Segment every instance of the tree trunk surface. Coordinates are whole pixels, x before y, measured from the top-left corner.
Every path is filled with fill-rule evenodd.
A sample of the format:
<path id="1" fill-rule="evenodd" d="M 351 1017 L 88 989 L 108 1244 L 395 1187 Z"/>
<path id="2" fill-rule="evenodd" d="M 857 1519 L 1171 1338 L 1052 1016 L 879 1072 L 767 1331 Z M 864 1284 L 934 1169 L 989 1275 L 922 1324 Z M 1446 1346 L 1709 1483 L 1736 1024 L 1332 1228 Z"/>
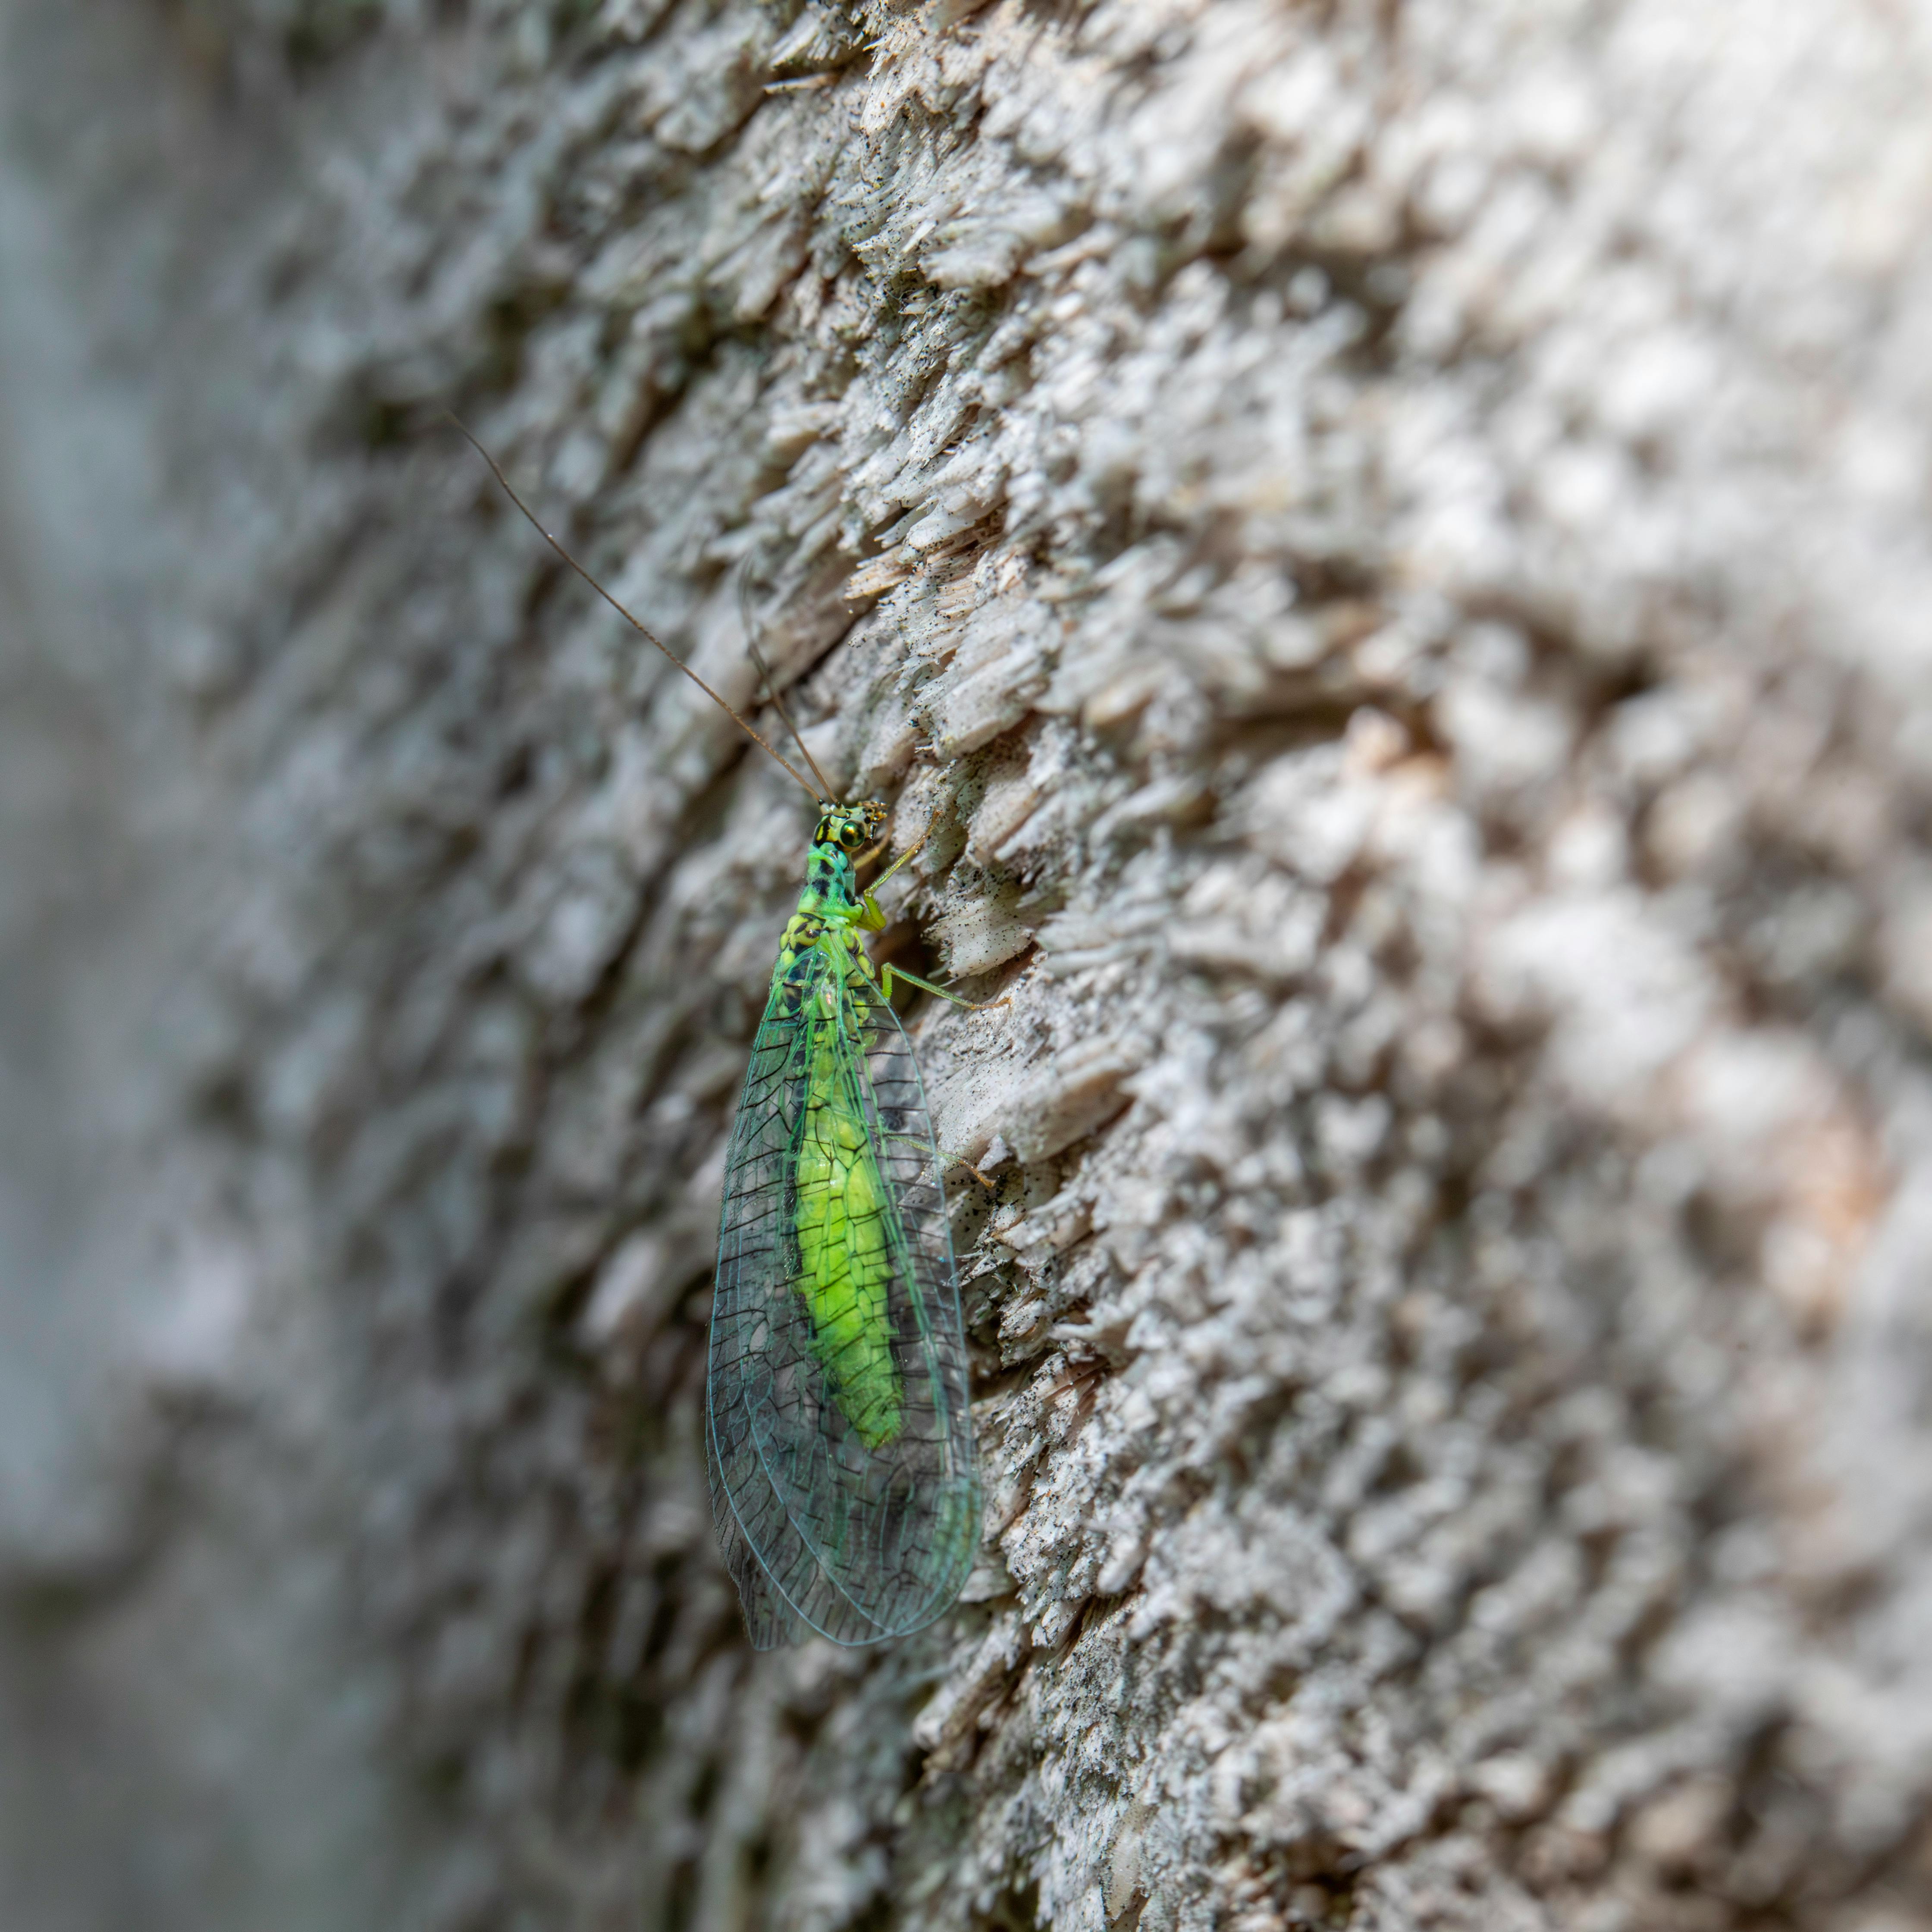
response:
<path id="1" fill-rule="evenodd" d="M 1852 0 L 3 0 L 0 68 L 0 1918 L 11 1932 L 1373 1929 L 1910 1932 L 1932 1922 L 1932 41 L 1921 13 Z M 908 1011 L 943 1146 L 985 1169 L 952 1189 L 987 1505 L 981 1558 L 957 1611 L 897 1646 L 752 1652 L 712 1540 L 700 1405 L 724 1138 L 814 813 L 786 777 L 550 554 L 442 417 L 458 411 L 612 592 L 767 729 L 734 591 L 741 565 L 777 683 L 836 784 L 890 801 L 901 874 L 880 954 L 1009 1006 Z"/>

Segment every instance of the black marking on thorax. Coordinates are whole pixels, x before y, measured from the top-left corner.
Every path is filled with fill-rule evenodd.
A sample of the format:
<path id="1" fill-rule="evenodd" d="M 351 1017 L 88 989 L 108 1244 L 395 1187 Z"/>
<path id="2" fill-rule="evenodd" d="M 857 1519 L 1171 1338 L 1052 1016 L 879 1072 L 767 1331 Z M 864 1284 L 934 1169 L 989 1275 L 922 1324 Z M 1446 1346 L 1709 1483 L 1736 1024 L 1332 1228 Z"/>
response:
<path id="1" fill-rule="evenodd" d="M 808 856 L 806 887 L 800 901 L 800 910 L 817 912 L 836 917 L 842 913 L 856 912 L 861 904 L 850 857 L 836 845 L 814 843 Z"/>

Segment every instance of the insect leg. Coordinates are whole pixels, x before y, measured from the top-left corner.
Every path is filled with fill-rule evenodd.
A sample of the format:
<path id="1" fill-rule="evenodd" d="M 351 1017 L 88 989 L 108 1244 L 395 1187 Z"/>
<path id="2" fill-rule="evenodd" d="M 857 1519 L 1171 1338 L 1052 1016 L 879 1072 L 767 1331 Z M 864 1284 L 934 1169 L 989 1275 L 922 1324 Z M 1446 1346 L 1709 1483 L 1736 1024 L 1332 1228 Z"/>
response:
<path id="1" fill-rule="evenodd" d="M 868 892 L 874 892 L 918 854 L 931 837 L 932 833 L 930 828 L 903 852 L 873 880 Z"/>
<path id="2" fill-rule="evenodd" d="M 881 872 L 863 895 L 862 914 L 857 922 L 862 930 L 871 932 L 884 931 L 888 921 L 875 896 L 879 888 L 920 850 L 931 836 L 930 829 Z"/>
<path id="3" fill-rule="evenodd" d="M 888 963 L 880 969 L 882 994 L 890 1000 L 895 980 L 902 980 L 965 1009 L 975 1011 L 991 1010 L 1010 1004 L 1010 994 L 992 1002 L 975 1003 L 902 969 Z"/>
<path id="4" fill-rule="evenodd" d="M 968 1157 L 942 1149 L 936 1149 L 941 1172 L 961 1168 L 970 1173 L 991 1195 L 997 1195 L 999 1186 Z M 903 1142 L 914 1148 L 922 1150 L 926 1144 L 920 1137 L 896 1133 L 887 1130 L 884 1137 L 889 1141 Z"/>

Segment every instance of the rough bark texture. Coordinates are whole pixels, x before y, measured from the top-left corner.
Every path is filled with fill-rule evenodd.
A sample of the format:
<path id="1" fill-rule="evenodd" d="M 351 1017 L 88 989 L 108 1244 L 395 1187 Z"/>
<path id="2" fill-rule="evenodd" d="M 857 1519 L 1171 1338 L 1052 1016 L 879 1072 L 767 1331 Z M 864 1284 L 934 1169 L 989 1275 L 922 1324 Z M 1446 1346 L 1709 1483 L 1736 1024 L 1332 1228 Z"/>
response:
<path id="1" fill-rule="evenodd" d="M 583 1928 L 1534 1928 L 1897 1932 L 1932 1924 L 1932 1061 L 1931 44 L 1916 11 L 1845 0 L 852 2 L 13 0 L 0 10 L 0 994 L 1 1916 L 10 1930 Z M 943 1136 L 999 1184 L 956 1198 L 988 1501 L 982 1564 L 954 1618 L 886 1652 L 748 1653 L 706 1520 L 698 1403 L 722 1137 L 812 812 L 685 682 L 557 568 L 437 416 L 459 409 L 617 592 L 736 698 L 754 701 L 730 584 L 740 559 L 818 755 L 923 848 L 886 944 L 1012 1004 L 914 1021 Z"/>

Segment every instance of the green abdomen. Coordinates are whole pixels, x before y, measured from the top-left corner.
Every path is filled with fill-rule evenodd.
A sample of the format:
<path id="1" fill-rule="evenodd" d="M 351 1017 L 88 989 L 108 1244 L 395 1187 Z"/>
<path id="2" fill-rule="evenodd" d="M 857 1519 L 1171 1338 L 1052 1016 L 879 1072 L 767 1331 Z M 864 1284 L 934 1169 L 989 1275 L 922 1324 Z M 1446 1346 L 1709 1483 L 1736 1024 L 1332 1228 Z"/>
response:
<path id="1" fill-rule="evenodd" d="M 892 1263 L 887 1219 L 890 1208 L 862 1118 L 856 1113 L 837 1076 L 829 1040 L 814 1055 L 796 1178 L 796 1226 L 801 1266 L 800 1282 L 812 1318 L 814 1353 L 826 1377 L 832 1400 L 868 1448 L 893 1441 L 901 1430 L 902 1382 L 890 1352 L 888 1304 Z"/>

